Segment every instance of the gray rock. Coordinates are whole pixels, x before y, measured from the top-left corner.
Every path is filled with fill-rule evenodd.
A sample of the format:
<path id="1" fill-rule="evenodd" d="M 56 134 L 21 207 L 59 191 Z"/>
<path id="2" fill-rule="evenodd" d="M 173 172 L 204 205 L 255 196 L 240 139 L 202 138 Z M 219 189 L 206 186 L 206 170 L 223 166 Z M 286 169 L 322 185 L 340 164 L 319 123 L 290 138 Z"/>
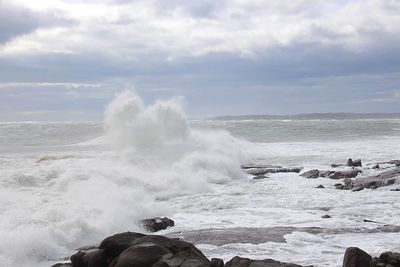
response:
<path id="1" fill-rule="evenodd" d="M 300 167 L 296 167 L 294 168 L 264 168 L 252 169 L 248 169 L 247 168 L 246 173 L 257 176 L 258 175 L 264 175 L 268 173 L 284 173 L 291 172 L 298 173 L 304 168 Z"/>
<path id="2" fill-rule="evenodd" d="M 252 178 L 256 180 L 257 180 L 269 178 L 270 177 L 268 177 L 264 175 L 258 175 Z"/>
<path id="3" fill-rule="evenodd" d="M 331 167 L 335 168 L 345 166 L 344 164 L 331 164 Z"/>
<path id="4" fill-rule="evenodd" d="M 322 185 L 317 185 L 319 186 L 315 187 L 316 188 L 326 188 Z"/>
<path id="5" fill-rule="evenodd" d="M 174 222 L 173 220 L 166 217 L 157 217 L 155 218 L 142 220 L 141 222 L 143 226 L 147 231 L 151 232 L 155 232 L 166 229 L 169 227 L 173 227 L 174 226 Z"/>
<path id="6" fill-rule="evenodd" d="M 391 170 L 385 171 L 373 176 L 358 178 L 352 182 L 352 187 L 356 187 L 371 188 L 371 189 L 394 184 L 396 181 L 400 179 L 400 168 L 396 168 Z"/>
<path id="7" fill-rule="evenodd" d="M 356 247 L 350 247 L 346 249 L 346 250 L 343 261 L 343 267 L 370 267 L 370 262 L 372 258 L 369 254 L 362 250 Z"/>
<path id="8" fill-rule="evenodd" d="M 352 178 L 356 177 L 361 171 L 362 170 L 355 169 L 353 170 L 341 171 L 337 171 L 330 175 L 329 178 L 332 179 L 337 179 Z"/>
<path id="9" fill-rule="evenodd" d="M 321 218 L 331 218 L 331 216 L 329 215 L 325 215 L 321 216 Z"/>
<path id="10" fill-rule="evenodd" d="M 312 170 L 305 172 L 299 175 L 306 178 L 310 178 L 312 179 L 322 177 L 327 177 L 332 174 L 336 172 L 334 171 L 328 171 L 324 170 L 312 169 Z"/>
<path id="11" fill-rule="evenodd" d="M 52 267 L 72 267 L 72 263 L 58 263 L 51 266 Z"/>
<path id="12" fill-rule="evenodd" d="M 294 264 L 281 262 L 270 259 L 258 260 L 253 260 L 248 258 L 244 258 L 236 256 L 229 261 L 225 264 L 225 267 L 301 267 L 301 265 Z"/>
<path id="13" fill-rule="evenodd" d="M 299 175 L 306 178 L 318 178 L 319 176 L 319 170 L 317 169 L 312 169 L 312 170 L 305 172 Z"/>
<path id="14" fill-rule="evenodd" d="M 360 167 L 362 166 L 361 159 L 354 160 L 354 162 L 350 157 L 347 162 L 346 166 L 353 167 Z"/>

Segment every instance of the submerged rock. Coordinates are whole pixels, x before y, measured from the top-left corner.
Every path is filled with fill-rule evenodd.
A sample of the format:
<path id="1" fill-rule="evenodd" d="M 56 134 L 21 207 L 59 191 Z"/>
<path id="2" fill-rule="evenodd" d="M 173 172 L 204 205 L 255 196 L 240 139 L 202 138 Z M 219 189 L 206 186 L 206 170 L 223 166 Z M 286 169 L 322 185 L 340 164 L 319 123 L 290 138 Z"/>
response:
<path id="1" fill-rule="evenodd" d="M 268 173 L 284 173 L 291 172 L 298 173 L 304 168 L 300 167 L 297 167 L 293 168 L 266 168 L 248 169 L 247 168 L 246 173 L 257 176 L 260 175 L 264 175 Z"/>
<path id="2" fill-rule="evenodd" d="M 294 264 L 276 261 L 271 259 L 257 260 L 253 260 L 248 258 L 244 258 L 237 256 L 233 258 L 225 264 L 225 267 L 301 267 L 301 265 Z"/>
<path id="3" fill-rule="evenodd" d="M 142 220 L 141 222 L 143 226 L 147 231 L 151 232 L 155 232 L 166 229 L 169 227 L 173 227 L 174 226 L 174 222 L 173 220 L 166 217 L 157 217 L 155 218 Z"/>

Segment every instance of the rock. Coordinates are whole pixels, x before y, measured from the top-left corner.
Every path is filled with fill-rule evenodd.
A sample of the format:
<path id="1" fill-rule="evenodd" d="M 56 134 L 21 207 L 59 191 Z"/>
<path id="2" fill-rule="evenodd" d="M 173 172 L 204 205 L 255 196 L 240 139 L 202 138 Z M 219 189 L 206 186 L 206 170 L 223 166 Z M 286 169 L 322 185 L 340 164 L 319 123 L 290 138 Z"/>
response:
<path id="1" fill-rule="evenodd" d="M 52 267 L 72 267 L 72 263 L 58 263 L 51 266 Z"/>
<path id="2" fill-rule="evenodd" d="M 312 169 L 312 170 L 305 172 L 299 175 L 306 178 L 318 178 L 319 176 L 319 170 L 317 169 Z"/>
<path id="3" fill-rule="evenodd" d="M 135 241 L 145 236 L 144 234 L 132 232 L 126 232 L 122 233 L 119 233 L 108 237 L 103 240 L 98 248 L 104 250 L 108 257 L 110 258 L 114 258 L 120 254 L 120 253 L 126 249 Z"/>
<path id="4" fill-rule="evenodd" d="M 331 167 L 335 168 L 344 166 L 344 164 L 331 164 Z"/>
<path id="5" fill-rule="evenodd" d="M 270 259 L 258 260 L 252 260 L 248 258 L 244 258 L 236 256 L 233 258 L 225 264 L 225 267 L 301 267 L 301 265 L 294 264 L 281 262 Z"/>
<path id="6" fill-rule="evenodd" d="M 400 253 L 386 252 L 385 252 L 381 254 L 379 258 L 373 258 L 370 262 L 370 267 L 378 267 L 382 266 L 391 267 L 396 267 L 400 266 Z"/>
<path id="7" fill-rule="evenodd" d="M 169 227 L 173 227 L 174 225 L 174 221 L 166 217 L 157 217 L 155 218 L 142 220 L 141 222 L 143 226 L 147 231 L 151 232 L 155 232 L 166 229 Z"/>
<path id="8" fill-rule="evenodd" d="M 323 171 L 316 169 L 312 169 L 312 170 L 305 172 L 299 175 L 306 178 L 310 178 L 312 179 L 322 177 L 327 177 L 335 172 L 336 171 Z"/>
<path id="9" fill-rule="evenodd" d="M 216 258 L 212 258 L 211 260 L 210 267 L 224 267 L 224 263 L 222 259 Z"/>
<path id="10" fill-rule="evenodd" d="M 397 189 L 392 189 L 389 191 L 400 191 L 400 188 L 395 188 Z"/>
<path id="11" fill-rule="evenodd" d="M 258 175 L 252 178 L 256 180 L 257 180 L 269 178 L 270 177 L 268 177 L 264 175 Z"/>
<path id="12" fill-rule="evenodd" d="M 329 215 L 325 215 L 321 216 L 321 218 L 331 218 L 331 216 Z"/>
<path id="13" fill-rule="evenodd" d="M 370 262 L 372 259 L 372 257 L 364 251 L 356 247 L 350 247 L 348 248 L 347 248 L 345 253 L 343 263 L 343 267 L 370 267 Z"/>
<path id="14" fill-rule="evenodd" d="M 359 178 L 353 181 L 351 185 L 352 187 L 356 187 L 371 188 L 371 189 L 394 184 L 396 180 L 400 180 L 400 168 L 395 168 L 397 169 L 394 169 L 382 172 L 377 175 L 367 177 Z"/>
<path id="15" fill-rule="evenodd" d="M 400 160 L 392 160 L 386 163 L 391 164 L 393 164 L 398 167 L 400 166 Z"/>
<path id="16" fill-rule="evenodd" d="M 346 186 L 351 185 L 352 181 L 352 179 L 350 178 L 345 178 L 343 181 L 343 182 Z"/>
<path id="17" fill-rule="evenodd" d="M 87 253 L 81 251 L 71 256 L 72 267 L 120 267 L 143 266 L 172 267 L 184 266 L 205 267 L 210 267 L 210 261 L 193 245 L 187 242 L 177 239 L 173 239 L 162 236 L 154 235 L 144 235 L 139 233 L 125 232 L 108 237 L 102 241 L 98 250 Z M 215 267 L 219 267 L 220 262 L 215 261 Z"/>
<path id="18" fill-rule="evenodd" d="M 354 170 L 342 171 L 337 171 L 335 172 L 328 177 L 331 179 L 337 179 L 352 178 L 356 177 L 361 171 L 362 170 L 355 169 Z"/>
<path id="19" fill-rule="evenodd" d="M 373 167 L 371 168 L 373 169 L 379 169 L 380 168 L 379 164 L 377 164 Z"/>
<path id="20" fill-rule="evenodd" d="M 334 171 L 319 171 L 319 176 L 322 177 L 327 177 L 336 172 Z"/>
<path id="21" fill-rule="evenodd" d="M 304 168 L 300 167 L 295 167 L 297 168 L 266 168 L 252 169 L 248 169 L 247 168 L 246 173 L 257 176 L 258 175 L 264 175 L 268 173 L 280 173 L 293 172 L 298 173 Z"/>
<path id="22" fill-rule="evenodd" d="M 361 159 L 354 160 L 354 162 L 350 157 L 347 162 L 346 166 L 353 167 L 360 167 L 362 166 Z"/>
<path id="23" fill-rule="evenodd" d="M 326 188 L 322 185 L 317 185 L 319 186 L 315 187 L 316 188 Z"/>
<path id="24" fill-rule="evenodd" d="M 282 166 L 269 165 L 265 165 L 261 164 L 262 165 L 256 165 L 251 164 L 247 165 L 241 165 L 241 169 L 252 169 L 269 168 L 282 168 Z"/>
<path id="25" fill-rule="evenodd" d="M 354 192 L 356 192 L 364 190 L 364 188 L 360 186 L 361 187 L 353 187 L 352 190 Z"/>

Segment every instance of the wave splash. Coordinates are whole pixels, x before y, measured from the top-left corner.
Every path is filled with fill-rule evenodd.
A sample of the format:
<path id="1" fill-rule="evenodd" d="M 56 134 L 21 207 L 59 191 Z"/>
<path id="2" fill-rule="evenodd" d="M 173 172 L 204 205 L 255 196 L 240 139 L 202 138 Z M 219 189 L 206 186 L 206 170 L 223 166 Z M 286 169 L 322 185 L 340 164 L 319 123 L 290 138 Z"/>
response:
<path id="1" fill-rule="evenodd" d="M 0 190 L 1 196 L 9 196 L 0 199 L 3 207 L 11 207 L 3 211 L 0 251 L 0 266 L 49 266 L 48 260 L 61 258 L 80 246 L 95 244 L 105 236 L 122 231 L 141 231 L 137 221 L 148 217 L 172 214 L 179 211 L 168 210 L 168 199 L 178 196 L 212 191 L 212 183 L 224 183 L 245 177 L 239 166 L 247 161 L 251 157 L 246 151 L 252 146 L 245 141 L 232 137 L 227 131 L 192 129 L 182 108 L 182 99 L 176 98 L 146 106 L 138 96 L 127 90 L 117 95 L 106 109 L 104 122 L 105 136 L 96 148 L 96 141 L 90 141 L 87 150 L 82 150 L 82 144 L 78 144 L 76 152 L 68 150 L 68 158 L 58 154 L 48 155 L 52 160 L 37 161 L 44 156 L 39 154 L 36 159 L 26 163 L 24 168 L 16 167 L 12 170 L 8 170 L 9 176 L 0 177 L 3 186 Z M 25 177 L 34 182 L 27 184 Z M 104 143 L 111 148 L 104 150 Z"/>

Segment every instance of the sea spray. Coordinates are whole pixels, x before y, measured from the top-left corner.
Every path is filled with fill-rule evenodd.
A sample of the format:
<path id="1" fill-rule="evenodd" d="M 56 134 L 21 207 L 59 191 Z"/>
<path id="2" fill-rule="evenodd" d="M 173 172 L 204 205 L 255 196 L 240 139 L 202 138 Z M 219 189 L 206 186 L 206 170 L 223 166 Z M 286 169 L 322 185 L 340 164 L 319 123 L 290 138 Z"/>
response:
<path id="1" fill-rule="evenodd" d="M 168 203 L 170 199 L 180 196 L 212 191 L 212 183 L 224 183 L 245 177 L 239 166 L 250 157 L 245 151 L 251 146 L 247 142 L 232 137 L 228 132 L 220 130 L 202 130 L 190 128 L 179 98 L 162 101 L 146 106 L 138 96 L 131 92 L 123 91 L 111 102 L 105 113 L 104 136 L 73 145 L 47 146 L 45 155 L 41 151 L 14 159 L 1 173 L 0 203 L 2 208 L 0 240 L 0 266 L 49 266 L 49 259 L 56 260 L 68 255 L 75 249 L 84 245 L 96 245 L 104 236 L 123 231 L 143 231 L 137 223 L 142 219 L 153 216 L 166 215 L 173 216 L 176 211 L 168 209 Z"/>

